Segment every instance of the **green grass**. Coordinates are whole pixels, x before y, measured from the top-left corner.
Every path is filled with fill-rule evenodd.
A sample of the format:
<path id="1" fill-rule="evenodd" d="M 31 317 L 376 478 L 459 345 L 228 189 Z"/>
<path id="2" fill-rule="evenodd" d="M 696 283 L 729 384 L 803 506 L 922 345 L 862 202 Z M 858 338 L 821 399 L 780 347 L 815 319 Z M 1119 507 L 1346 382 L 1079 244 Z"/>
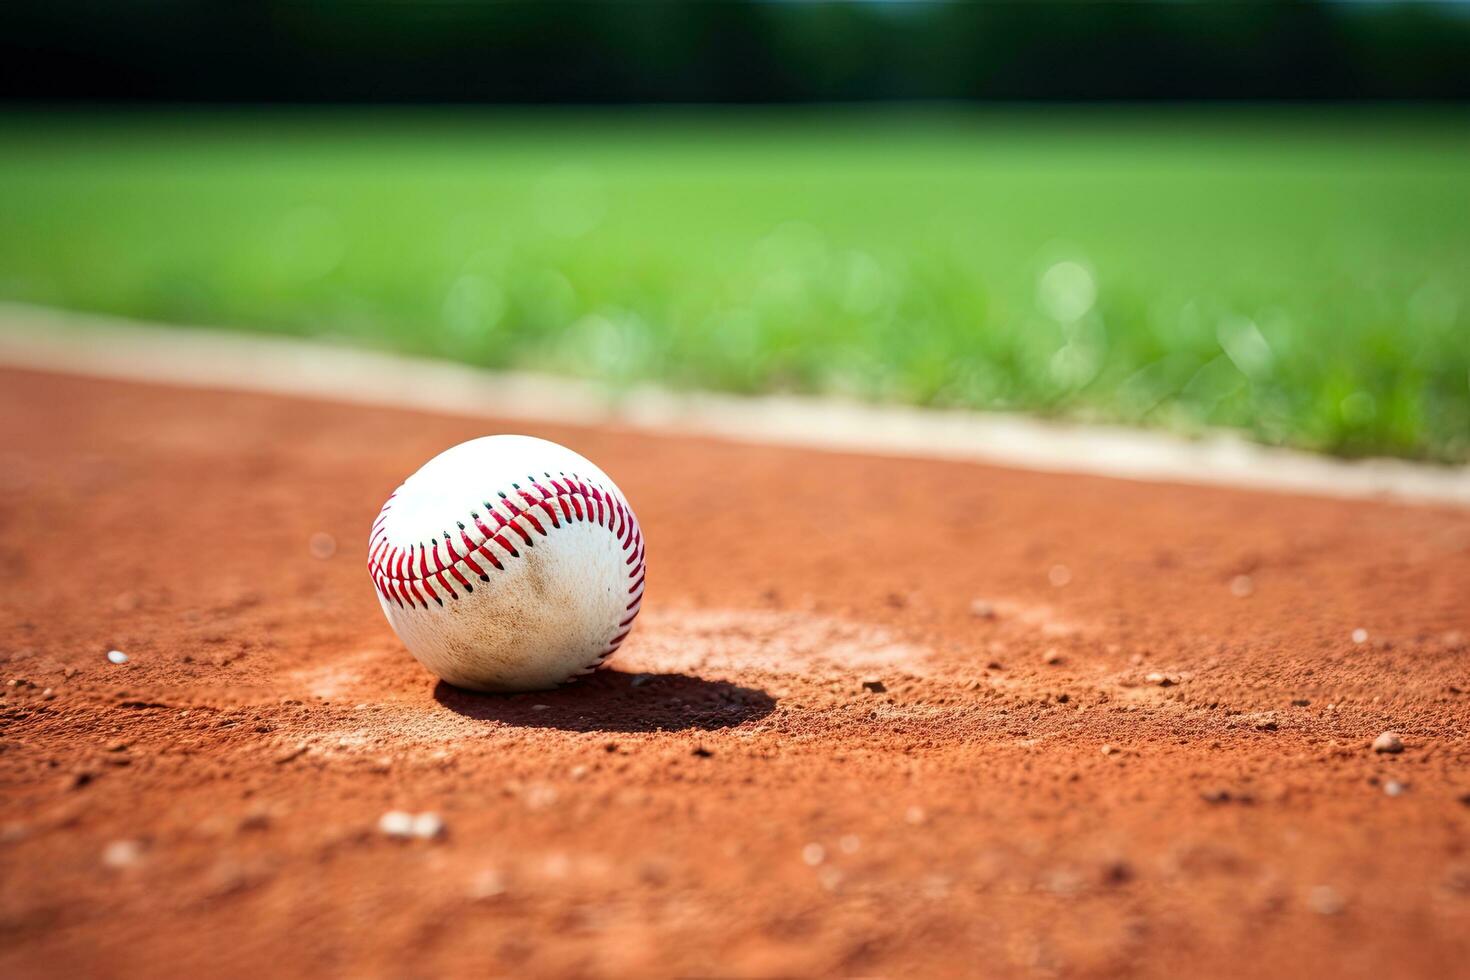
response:
<path id="1" fill-rule="evenodd" d="M 1114 420 L 1190 431 L 1228 425 L 1261 440 L 1348 454 L 1380 453 L 1447 460 L 1470 458 L 1470 130 L 1463 113 L 1048 110 L 898 116 L 816 109 L 776 113 L 323 113 L 0 118 L 0 297 L 189 324 L 223 324 L 602 379 L 735 390 L 837 392 L 864 398 Z"/>

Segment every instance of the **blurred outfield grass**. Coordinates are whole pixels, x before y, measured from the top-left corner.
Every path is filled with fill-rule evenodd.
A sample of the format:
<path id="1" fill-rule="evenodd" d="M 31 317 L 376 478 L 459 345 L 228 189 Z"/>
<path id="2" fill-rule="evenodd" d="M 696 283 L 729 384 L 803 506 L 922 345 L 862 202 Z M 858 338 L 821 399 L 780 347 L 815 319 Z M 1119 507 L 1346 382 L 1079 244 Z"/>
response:
<path id="1" fill-rule="evenodd" d="M 738 391 L 834 392 L 865 398 L 1122 421 L 1190 431 L 1228 425 L 1261 440 L 1335 452 L 1462 460 L 1470 456 L 1470 132 L 1463 111 L 1041 110 L 902 115 L 810 109 L 775 112 L 276 112 L 102 116 L 0 116 L 0 297 L 186 324 L 212 324 L 309 335 L 496 366 L 534 368 L 628 384 L 640 381 Z"/>

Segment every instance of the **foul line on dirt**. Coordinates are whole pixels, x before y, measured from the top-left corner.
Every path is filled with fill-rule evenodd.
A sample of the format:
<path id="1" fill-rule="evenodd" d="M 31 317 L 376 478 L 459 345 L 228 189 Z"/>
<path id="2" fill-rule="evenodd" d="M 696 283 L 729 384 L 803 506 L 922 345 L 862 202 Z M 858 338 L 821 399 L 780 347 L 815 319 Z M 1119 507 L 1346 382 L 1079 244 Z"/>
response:
<path id="1" fill-rule="evenodd" d="M 613 393 L 595 384 L 528 373 L 499 373 L 451 363 L 328 345 L 304 339 L 157 325 L 21 305 L 0 304 L 0 364 L 105 378 L 287 395 L 462 415 L 581 425 L 618 424 L 646 431 L 715 437 L 733 441 L 913 457 L 967 460 L 1051 472 L 1090 474 L 1138 480 L 1210 484 L 1355 498 L 1383 496 L 1470 506 L 1470 467 L 1441 467 L 1385 459 L 1346 461 L 1253 444 L 1229 433 L 1214 433 L 1198 440 L 1113 426 L 1053 423 L 1020 416 L 870 405 L 828 398 L 782 396 L 742 397 L 704 393 L 678 393 L 645 385 Z"/>

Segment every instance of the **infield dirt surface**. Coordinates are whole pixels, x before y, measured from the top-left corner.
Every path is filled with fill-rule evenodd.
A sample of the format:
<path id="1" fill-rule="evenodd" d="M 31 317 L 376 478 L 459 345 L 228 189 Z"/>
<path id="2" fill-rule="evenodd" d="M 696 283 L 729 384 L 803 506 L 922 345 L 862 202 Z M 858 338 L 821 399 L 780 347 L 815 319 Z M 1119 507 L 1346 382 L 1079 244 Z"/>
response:
<path id="1" fill-rule="evenodd" d="M 610 430 L 531 428 L 599 462 L 633 501 L 649 544 L 644 614 L 609 669 L 558 692 L 507 697 L 466 694 L 438 683 L 402 649 L 381 614 L 365 569 L 367 531 L 385 496 L 423 461 L 456 441 L 521 425 L 3 370 L 0 392 L 0 976 L 531 975 L 1466 976 L 1470 952 L 1470 511 L 1028 473 L 975 465 L 760 448 Z M 395 841 L 376 827 L 389 809 L 440 814 L 442 837 Z M 1369 743 L 1387 729 L 1402 734 L 1402 754 L 1374 753 Z"/>

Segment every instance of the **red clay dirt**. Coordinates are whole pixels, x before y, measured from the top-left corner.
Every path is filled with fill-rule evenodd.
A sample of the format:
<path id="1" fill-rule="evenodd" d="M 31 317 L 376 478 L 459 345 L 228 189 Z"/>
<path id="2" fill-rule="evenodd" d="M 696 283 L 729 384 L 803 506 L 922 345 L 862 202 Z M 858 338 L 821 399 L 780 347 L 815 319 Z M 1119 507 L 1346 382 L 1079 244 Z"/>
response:
<path id="1" fill-rule="evenodd" d="M 438 683 L 404 651 L 383 619 L 364 568 L 368 528 L 387 492 L 431 454 L 469 437 L 526 425 L 0 371 L 0 788 L 0 976 L 578 975 L 1466 976 L 1470 958 L 1470 511 L 1028 473 L 976 465 L 864 457 L 555 426 L 534 429 L 597 460 L 629 494 L 648 536 L 650 568 L 643 619 L 609 669 L 561 692 L 505 697 L 465 694 Z M 436 840 L 393 840 L 376 828 L 389 809 L 438 812 L 447 830 Z M 1385 729 L 1402 734 L 1402 754 L 1376 754 L 1369 745 Z"/>

